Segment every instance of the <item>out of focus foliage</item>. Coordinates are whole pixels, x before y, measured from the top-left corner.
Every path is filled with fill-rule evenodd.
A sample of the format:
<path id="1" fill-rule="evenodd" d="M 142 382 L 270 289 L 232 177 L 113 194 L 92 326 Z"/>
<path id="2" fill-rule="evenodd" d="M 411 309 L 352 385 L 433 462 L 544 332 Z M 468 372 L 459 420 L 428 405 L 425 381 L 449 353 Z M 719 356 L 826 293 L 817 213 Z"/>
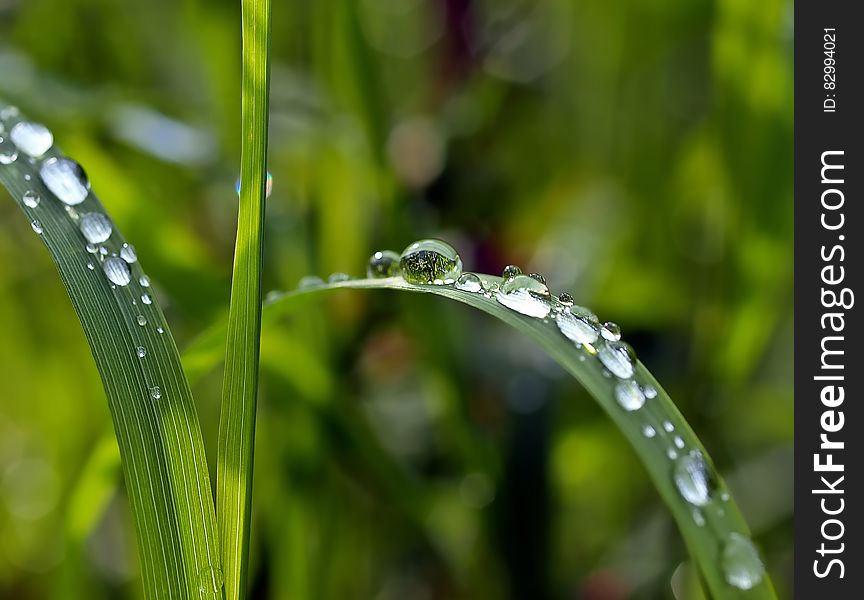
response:
<path id="1" fill-rule="evenodd" d="M 614 320 L 677 402 L 729 480 L 760 543 L 781 598 L 789 595 L 792 553 L 791 2 L 588 0 L 298 0 L 274 3 L 270 168 L 275 182 L 268 204 L 265 286 L 291 289 L 302 275 L 340 271 L 360 275 L 372 250 L 403 247 L 418 237 L 444 236 L 460 249 L 467 268 L 497 273 L 508 262 L 545 274 L 550 285 Z M 680 538 L 632 453 L 605 415 L 562 371 L 516 336 L 466 309 L 428 298 L 348 293 L 303 308 L 264 334 L 253 535 L 253 596 L 282 599 L 665 598 L 692 583 Z M 0 95 L 51 127 L 60 146 L 85 166 L 100 197 L 147 267 L 179 339 L 185 343 L 226 312 L 233 242 L 240 132 L 239 2 L 151 0 L 0 0 Z M 49 257 L 12 201 L 0 203 L 0 382 L 0 598 L 135 598 L 141 595 L 128 511 L 105 399 L 83 336 Z M 209 448 L 215 450 L 220 372 L 189 363 Z"/>

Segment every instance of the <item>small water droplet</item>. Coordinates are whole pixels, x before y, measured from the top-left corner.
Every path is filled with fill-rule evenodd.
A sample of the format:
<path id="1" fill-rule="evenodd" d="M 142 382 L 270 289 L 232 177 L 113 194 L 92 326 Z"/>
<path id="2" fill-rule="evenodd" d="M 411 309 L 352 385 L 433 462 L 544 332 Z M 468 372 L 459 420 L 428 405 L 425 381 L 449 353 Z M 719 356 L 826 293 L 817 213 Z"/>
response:
<path id="1" fill-rule="evenodd" d="M 615 396 L 618 403 L 621 407 L 628 411 L 634 411 L 639 409 L 644 405 L 645 401 L 644 395 L 638 385 L 632 380 L 618 382 L 615 388 Z"/>
<path id="2" fill-rule="evenodd" d="M 685 443 L 683 439 L 679 436 L 675 436 L 673 440 L 673 441 L 675 445 L 678 449 L 683 449 L 685 445 Z"/>
<path id="3" fill-rule="evenodd" d="M 550 295 L 546 285 L 526 275 L 517 275 L 505 281 L 496 295 L 497 301 L 508 308 L 525 315 L 537 318 L 546 318 L 551 310 Z"/>
<path id="4" fill-rule="evenodd" d="M 160 399 L 162 396 L 161 390 L 159 386 L 154 386 L 150 388 L 150 397 L 156 400 Z"/>
<path id="5" fill-rule="evenodd" d="M 558 328 L 564 336 L 578 344 L 592 344 L 598 338 L 598 333 L 595 327 L 590 323 L 581 317 L 573 314 L 569 310 L 565 310 L 557 315 L 555 321 Z"/>
<path id="6" fill-rule="evenodd" d="M 24 193 L 22 199 L 25 205 L 30 208 L 37 208 L 41 200 L 40 196 L 35 191 L 29 190 Z"/>
<path id="7" fill-rule="evenodd" d="M 542 274 L 538 273 L 529 273 L 528 276 L 536 280 L 545 285 L 546 285 L 546 280 L 544 276 Z"/>
<path id="8" fill-rule="evenodd" d="M 16 124 L 11 130 L 10 137 L 17 147 L 26 154 L 32 157 L 39 157 L 49 150 L 53 144 L 53 135 L 49 129 L 40 123 L 23 121 Z"/>
<path id="9" fill-rule="evenodd" d="M 160 326 L 161 327 L 157 327 L 157 331 L 159 334 L 163 334 L 164 333 L 164 329 Z"/>
<path id="10" fill-rule="evenodd" d="M 649 399 L 654 399 L 657 395 L 657 391 L 654 387 L 649 384 L 649 385 L 644 386 L 643 391 L 644 395 Z"/>
<path id="11" fill-rule="evenodd" d="M 136 319 L 138 325 L 144 327 L 147 323 L 147 322 L 146 318 L 142 315 L 138 315 Z"/>
<path id="12" fill-rule="evenodd" d="M 656 433 L 656 431 L 654 427 L 650 425 L 645 425 L 642 430 L 643 435 L 647 438 L 651 438 L 655 437 Z"/>
<path id="13" fill-rule="evenodd" d="M 678 456 L 678 455 L 677 451 L 673 448 L 669 448 L 666 453 L 668 458 L 672 460 L 675 460 Z"/>
<path id="14" fill-rule="evenodd" d="M 18 150 L 14 143 L 7 137 L 0 137 L 0 164 L 5 165 L 13 163 L 18 157 Z"/>
<path id="15" fill-rule="evenodd" d="M 20 111 L 17 106 L 12 105 L 8 105 L 0 109 L 0 119 L 7 120 L 16 117 L 20 115 Z"/>
<path id="16" fill-rule="evenodd" d="M 66 205 L 77 205 L 84 201 L 89 193 L 90 183 L 84 170 L 76 161 L 66 158 L 50 158 L 41 165 L 40 176 L 43 182 L 54 195 Z"/>
<path id="17" fill-rule="evenodd" d="M 454 283 L 462 273 L 462 261 L 455 249 L 449 243 L 436 239 L 425 239 L 410 244 L 403 252 L 400 258 L 400 267 L 403 279 L 408 283 L 424 285 L 423 284 L 441 285 Z"/>
<path id="18" fill-rule="evenodd" d="M 675 430 L 674 429 L 674 425 L 668 420 L 663 422 L 663 427 L 665 431 L 670 433 Z"/>
<path id="19" fill-rule="evenodd" d="M 124 259 L 127 263 L 131 264 L 137 262 L 137 253 L 135 247 L 127 243 L 124 243 L 120 251 L 120 257 Z"/>
<path id="20" fill-rule="evenodd" d="M 698 508 L 694 508 L 692 513 L 694 522 L 698 527 L 702 527 L 705 523 L 705 519 L 703 514 Z"/>
<path id="21" fill-rule="evenodd" d="M 455 287 L 460 290 L 475 293 L 482 292 L 484 288 L 478 275 L 468 272 L 469 273 L 464 273 L 456 280 Z"/>
<path id="22" fill-rule="evenodd" d="M 559 302 L 569 307 L 573 305 L 575 301 L 572 295 L 566 292 L 562 292 L 564 293 L 559 294 L 558 298 Z"/>
<path id="23" fill-rule="evenodd" d="M 120 286 L 125 286 L 129 284 L 131 280 L 131 272 L 127 263 L 119 257 L 110 257 L 104 261 L 102 266 L 107 278 L 113 283 Z"/>
<path id="24" fill-rule="evenodd" d="M 506 265 L 502 271 L 502 277 L 505 281 L 520 275 L 523 274 L 521 270 L 518 266 L 514 265 Z"/>
<path id="25" fill-rule="evenodd" d="M 621 332 L 620 327 L 615 323 L 610 321 L 606 321 L 603 325 L 601 329 L 601 333 L 602 337 L 608 341 L 619 341 L 621 338 Z"/>
<path id="26" fill-rule="evenodd" d="M 139 358 L 144 358 L 146 355 L 146 349 L 142 346 L 138 346 L 136 350 L 136 353 Z"/>
<path id="27" fill-rule="evenodd" d="M 370 278 L 388 278 L 400 275 L 400 256 L 396 252 L 389 250 L 375 252 L 369 259 L 367 266 L 367 276 Z"/>
<path id="28" fill-rule="evenodd" d="M 634 373 L 634 368 L 635 355 L 629 345 L 623 342 L 617 341 L 609 341 L 598 348 L 598 357 L 605 367 L 618 377 L 624 379 L 630 378 Z"/>
<path id="29" fill-rule="evenodd" d="M 765 571 L 764 565 L 755 546 L 749 538 L 737 532 L 732 532 L 728 537 L 723 547 L 721 558 L 721 563 L 725 579 L 731 586 L 743 590 L 748 590 L 756 586 L 762 581 Z"/>
<path id="30" fill-rule="evenodd" d="M 142 287 L 146 287 L 145 288 L 150 286 L 150 280 L 148 276 L 144 275 L 141 275 L 139 279 L 139 283 Z"/>
<path id="31" fill-rule="evenodd" d="M 710 501 L 713 488 L 713 478 L 700 451 L 694 450 L 689 453 L 681 456 L 676 462 L 673 471 L 673 478 L 681 496 L 688 502 L 697 506 L 704 506 Z"/>
<path id="32" fill-rule="evenodd" d="M 223 572 L 218 568 L 208 567 L 200 571 L 198 578 L 199 592 L 208 596 L 220 596 L 224 583 Z"/>
<path id="33" fill-rule="evenodd" d="M 721 500 L 725 502 L 729 501 L 730 497 L 730 494 L 727 492 L 725 491 L 721 493 L 720 498 Z"/>
<path id="34" fill-rule="evenodd" d="M 29 182 L 30 180 L 31 182 L 31 176 L 29 173 L 25 173 L 24 176 L 24 180 Z"/>
<path id="35" fill-rule="evenodd" d="M 79 227 L 82 234 L 89 243 L 98 244 L 104 242 L 110 238 L 113 230 L 110 220 L 104 215 L 100 213 L 94 213 L 86 213 L 80 218 Z"/>
<path id="36" fill-rule="evenodd" d="M 86 251 L 91 254 L 95 254 L 99 252 L 99 247 L 95 244 L 91 243 L 87 243 L 85 247 Z"/>
<path id="37" fill-rule="evenodd" d="M 39 234 L 40 236 L 43 232 L 43 228 L 39 220 L 34 220 L 32 221 L 31 222 L 31 227 L 35 233 Z"/>
<path id="38" fill-rule="evenodd" d="M 322 286 L 324 282 L 320 277 L 316 276 L 303 276 L 298 283 L 298 288 L 302 290 L 305 289 L 309 289 Z"/>
<path id="39" fill-rule="evenodd" d="M 148 305 L 152 304 L 152 300 L 151 296 L 147 293 L 145 293 L 141 295 L 141 300 L 143 304 Z"/>
<path id="40" fill-rule="evenodd" d="M 328 283 L 336 283 L 343 282 L 351 280 L 351 276 L 345 273 L 341 272 L 336 272 L 331 274 L 328 278 Z"/>
<path id="41" fill-rule="evenodd" d="M 104 257 L 108 255 L 108 250 L 107 248 L 103 246 L 99 246 L 98 251 L 99 249 L 99 254 Z"/>
<path id="42" fill-rule="evenodd" d="M 265 199 L 270 197 L 272 192 L 273 183 L 273 179 L 271 174 L 268 170 L 266 174 L 265 193 Z M 238 176 L 235 183 L 235 191 L 239 196 L 241 189 L 241 180 Z"/>

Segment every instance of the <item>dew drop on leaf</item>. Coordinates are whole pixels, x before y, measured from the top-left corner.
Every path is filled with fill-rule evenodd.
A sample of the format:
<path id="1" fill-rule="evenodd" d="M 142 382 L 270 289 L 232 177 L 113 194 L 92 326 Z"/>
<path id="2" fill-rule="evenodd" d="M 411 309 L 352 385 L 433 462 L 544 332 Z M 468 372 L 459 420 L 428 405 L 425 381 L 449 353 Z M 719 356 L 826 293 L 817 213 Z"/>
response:
<path id="1" fill-rule="evenodd" d="M 302 290 L 309 289 L 321 286 L 325 283 L 320 277 L 316 276 L 303 276 L 298 283 L 298 288 Z"/>
<path id="2" fill-rule="evenodd" d="M 482 292 L 484 288 L 480 279 L 479 276 L 474 273 L 467 272 L 462 274 L 457 280 L 454 287 L 460 290 L 475 293 Z"/>
<path id="3" fill-rule="evenodd" d="M 643 435 L 647 438 L 651 438 L 655 437 L 656 433 L 656 431 L 654 427 L 650 425 L 645 425 L 642 430 Z"/>
<path id="4" fill-rule="evenodd" d="M 160 399 L 162 396 L 161 390 L 159 386 L 154 386 L 150 388 L 150 397 L 156 400 Z"/>
<path id="5" fill-rule="evenodd" d="M 351 280 L 351 276 L 345 273 L 341 272 L 336 272 L 331 274 L 328 278 L 328 283 L 336 283 L 343 282 Z"/>
<path id="6" fill-rule="evenodd" d="M 424 284 L 441 285 L 454 283 L 462 273 L 462 261 L 455 249 L 449 243 L 435 239 L 425 239 L 410 244 L 403 252 L 400 258 L 400 267 L 404 280 L 409 283 L 424 285 Z"/>
<path id="7" fill-rule="evenodd" d="M 521 270 L 518 266 L 514 265 L 506 265 L 502 271 L 502 279 L 506 280 L 510 279 L 522 274 Z"/>
<path id="8" fill-rule="evenodd" d="M 137 254 L 135 248 L 131 245 L 127 243 L 124 243 L 120 251 L 120 257 L 124 259 L 126 262 L 131 264 L 137 262 Z"/>
<path id="9" fill-rule="evenodd" d="M 589 322 L 583 318 L 574 314 L 569 310 L 565 310 L 557 315 L 555 321 L 558 328 L 565 337 L 578 344 L 590 344 L 597 340 L 598 334 L 597 329 Z"/>
<path id="10" fill-rule="evenodd" d="M 14 143 L 7 137 L 0 136 L 0 164 L 7 165 L 13 163 L 18 157 L 18 150 Z"/>
<path id="11" fill-rule="evenodd" d="M 678 449 L 683 449 L 685 445 L 685 443 L 683 439 L 679 436 L 675 436 L 673 440 L 673 441 L 675 445 Z"/>
<path id="12" fill-rule="evenodd" d="M 559 302 L 564 305 L 569 307 L 573 305 L 575 301 L 572 295 L 566 292 L 562 292 L 558 297 Z"/>
<path id="13" fill-rule="evenodd" d="M 673 470 L 673 478 L 678 491 L 686 501 L 696 506 L 704 506 L 711 500 L 711 496 L 714 486 L 714 479 L 700 451 L 694 450 L 677 458 Z"/>
<path id="14" fill-rule="evenodd" d="M 121 286 L 125 286 L 129 284 L 131 280 L 131 272 L 127 263 L 122 259 L 118 257 L 108 257 L 103 264 L 103 269 L 108 280 L 117 285 Z"/>
<path id="15" fill-rule="evenodd" d="M 69 205 L 77 205 L 85 200 L 89 192 L 90 184 L 85 171 L 76 161 L 66 158 L 50 158 L 42 164 L 40 171 L 40 177 L 48 189 L 63 203 Z"/>
<path id="16" fill-rule="evenodd" d="M 634 411 L 639 409 L 645 404 L 645 397 L 637 383 L 631 380 L 626 380 L 618 383 L 615 387 L 615 394 L 616 400 L 621 407 L 628 411 Z"/>
<path id="17" fill-rule="evenodd" d="M 731 586 L 743 590 L 748 590 L 759 584 L 764 577 L 765 569 L 758 551 L 750 539 L 740 533 L 732 532 L 724 544 L 721 556 L 721 566 L 725 579 Z"/>
<path id="18" fill-rule="evenodd" d="M 646 397 L 646 398 L 651 399 L 655 398 L 657 396 L 657 392 L 655 388 L 651 385 L 647 385 L 643 387 L 643 392 Z"/>
<path id="19" fill-rule="evenodd" d="M 10 131 L 10 137 L 20 151 L 32 157 L 40 157 L 52 147 L 53 143 L 53 135 L 49 129 L 40 123 L 23 121 L 16 124 Z"/>
<path id="20" fill-rule="evenodd" d="M 138 325 L 144 327 L 147 323 L 147 322 L 146 318 L 142 315 L 138 315 L 136 319 Z"/>
<path id="21" fill-rule="evenodd" d="M 545 318 L 551 311 L 550 295 L 547 286 L 533 278 L 525 275 L 518 275 L 506 280 L 496 294 L 496 298 L 499 303 L 512 310 L 531 317 L 540 318 Z"/>
<path id="22" fill-rule="evenodd" d="M 611 372 L 618 377 L 624 379 L 630 378 L 634 373 L 634 367 L 635 355 L 629 345 L 623 342 L 617 341 L 610 341 L 598 348 L 598 357 L 605 367 Z"/>
<path id="23" fill-rule="evenodd" d="M 37 208 L 41 200 L 40 196 L 35 192 L 31 190 L 27 190 L 23 195 L 22 199 L 25 205 L 30 208 Z"/>
<path id="24" fill-rule="evenodd" d="M 141 300 L 143 304 L 148 305 L 152 304 L 152 300 L 150 295 L 147 293 L 145 293 L 141 295 Z"/>
<path id="25" fill-rule="evenodd" d="M 538 273 L 529 273 L 528 276 L 532 278 L 545 285 L 546 285 L 546 280 L 544 276 L 542 274 Z"/>
<path id="26" fill-rule="evenodd" d="M 144 347 L 142 346 L 138 346 L 136 350 L 136 353 L 139 358 L 144 358 L 146 355 L 146 351 Z"/>
<path id="27" fill-rule="evenodd" d="M 201 570 L 198 577 L 199 592 L 209 598 L 210 597 L 220 596 L 224 583 L 224 577 L 221 569 L 210 567 Z"/>
<path id="28" fill-rule="evenodd" d="M 82 234 L 89 243 L 98 244 L 106 241 L 110 238 L 113 229 L 110 220 L 104 215 L 100 213 L 85 213 L 80 219 L 79 224 L 79 228 Z"/>
<path id="29" fill-rule="evenodd" d="M 388 278 L 400 275 L 400 257 L 396 252 L 389 250 L 375 252 L 370 258 L 367 265 L 367 276 L 370 278 Z"/>
<path id="30" fill-rule="evenodd" d="M 603 325 L 601 329 L 601 333 L 602 337 L 608 341 L 619 341 L 621 338 L 621 332 L 620 327 L 615 323 L 610 321 L 606 321 Z"/>
<path id="31" fill-rule="evenodd" d="M 666 432 L 670 432 L 674 431 L 674 426 L 669 420 L 665 421 L 664 420 L 663 427 Z"/>
<path id="32" fill-rule="evenodd" d="M 43 232 L 43 228 L 39 220 L 34 220 L 32 221 L 31 222 L 31 227 L 35 233 L 39 234 L 40 236 Z"/>
<path id="33" fill-rule="evenodd" d="M 150 280 L 148 276 L 146 275 L 141 275 L 139 279 L 139 283 L 142 287 L 146 287 L 145 288 L 150 286 Z"/>

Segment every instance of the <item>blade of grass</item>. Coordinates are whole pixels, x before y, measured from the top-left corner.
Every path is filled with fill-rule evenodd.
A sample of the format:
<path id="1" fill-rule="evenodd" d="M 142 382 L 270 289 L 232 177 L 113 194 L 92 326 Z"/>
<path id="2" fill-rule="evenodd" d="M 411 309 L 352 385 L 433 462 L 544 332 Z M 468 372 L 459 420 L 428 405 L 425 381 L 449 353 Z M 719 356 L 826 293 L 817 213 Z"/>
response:
<path id="1" fill-rule="evenodd" d="M 261 272 L 263 256 L 263 230 L 267 155 L 270 54 L 270 0 L 242 0 L 242 40 L 243 44 L 241 181 L 239 212 L 228 323 L 226 358 L 220 419 L 217 471 L 217 509 L 222 557 L 225 573 L 225 592 L 228 600 L 236 600 L 245 596 L 247 576 L 257 390 L 260 344 L 261 308 Z"/>
<path id="2" fill-rule="evenodd" d="M 83 214 L 106 212 L 92 191 L 75 207 L 64 205 L 41 181 L 39 171 L 44 161 L 63 157 L 53 146 L 39 160 L 30 160 L 21 152 L 9 163 L 8 138 L 4 150 L 5 164 L 0 164 L 0 180 L 16 201 L 48 249 L 81 322 L 103 382 L 122 459 L 122 466 L 136 531 L 145 597 L 156 599 L 214 598 L 221 587 L 220 563 L 216 543 L 215 515 L 202 437 L 189 386 L 183 374 L 175 343 L 147 280 L 141 283 L 144 273 L 139 261 L 128 265 L 132 275 L 127 285 L 113 285 L 102 270 L 106 255 L 86 251 L 87 242 L 79 228 Z M 126 241 L 116 227 L 101 245 L 110 254 L 120 253 Z M 20 118 L 16 111 L 7 111 L 5 128 L 9 131 Z M 27 192 L 38 194 L 42 201 L 34 202 Z M 149 302 L 141 301 L 147 293 Z"/>
<path id="3" fill-rule="evenodd" d="M 776 597 L 767 573 L 759 584 L 746 591 L 734 588 L 727 583 L 723 565 L 722 552 L 731 535 L 740 534 L 749 537 L 749 530 L 734 500 L 723 482 L 716 476 L 716 488 L 708 505 L 696 507 L 683 498 L 673 479 L 673 462 L 667 453 L 674 450 L 679 456 L 694 449 L 701 452 L 711 472 L 715 473 L 708 454 L 672 401 L 642 363 L 637 364 L 635 378 L 653 387 L 657 392 L 656 397 L 649 400 L 638 411 L 628 412 L 618 405 L 614 391 L 614 378 L 607 377 L 600 362 L 561 334 L 554 323 L 526 316 L 508 309 L 492 298 L 446 286 L 421 286 L 410 284 L 399 278 L 384 279 L 362 279 L 323 285 L 287 293 L 265 306 L 263 318 L 264 326 L 321 292 L 343 288 L 396 290 L 439 295 L 473 306 L 505 322 L 539 345 L 582 384 L 610 416 L 631 445 L 648 472 L 654 484 L 676 521 L 689 550 L 700 569 L 713 598 L 771 599 Z M 224 335 L 224 323 L 215 326 L 203 334 L 193 345 L 194 353 L 202 357 Z M 483 275 L 485 283 L 501 283 L 501 278 Z M 645 435 L 643 427 L 650 423 L 655 430 L 650 438 Z"/>

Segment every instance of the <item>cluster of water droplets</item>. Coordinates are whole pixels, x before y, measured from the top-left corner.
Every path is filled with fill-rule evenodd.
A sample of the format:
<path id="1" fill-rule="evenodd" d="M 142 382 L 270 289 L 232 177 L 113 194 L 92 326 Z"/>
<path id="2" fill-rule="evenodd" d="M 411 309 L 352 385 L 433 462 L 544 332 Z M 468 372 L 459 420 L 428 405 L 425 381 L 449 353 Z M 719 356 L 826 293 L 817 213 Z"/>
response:
<path id="1" fill-rule="evenodd" d="M 27 170 L 34 170 L 45 189 L 40 189 L 34 182 L 35 177 L 26 172 L 23 177 L 30 187 L 22 194 L 22 201 L 34 232 L 39 235 L 50 235 L 44 224 L 50 213 L 46 211 L 46 204 L 55 201 L 63 207 L 66 215 L 80 232 L 82 252 L 89 257 L 86 266 L 88 271 L 102 275 L 114 291 L 128 290 L 128 296 L 117 296 L 120 301 L 128 302 L 139 310 L 134 322 L 141 328 L 148 324 L 146 310 L 138 304 L 138 298 L 144 307 L 153 304 L 149 291 L 150 279 L 142 272 L 136 279 L 133 272 L 138 259 L 134 246 L 117 239 L 112 222 L 95 200 L 90 199 L 90 181 L 84 169 L 75 161 L 52 150 L 54 139 L 50 130 L 40 123 L 24 120 L 15 107 L 8 106 L 0 109 L 0 167 L 26 161 Z M 147 394 L 156 401 L 163 397 L 158 385 L 150 385 Z M 145 360 L 148 351 L 142 344 L 134 349 L 138 359 Z M 165 330 L 159 325 L 155 331 L 161 335 Z M 140 289 L 134 292 L 135 282 Z"/>

